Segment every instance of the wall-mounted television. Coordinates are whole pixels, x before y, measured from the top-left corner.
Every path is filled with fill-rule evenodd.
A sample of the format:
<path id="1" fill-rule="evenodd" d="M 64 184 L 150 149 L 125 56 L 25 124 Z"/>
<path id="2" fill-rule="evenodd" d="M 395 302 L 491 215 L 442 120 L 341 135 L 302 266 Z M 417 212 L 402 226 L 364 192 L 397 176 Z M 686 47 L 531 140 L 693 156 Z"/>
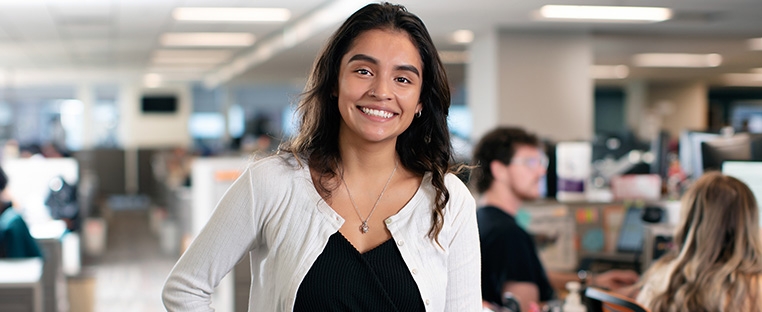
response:
<path id="1" fill-rule="evenodd" d="M 176 95 L 143 95 L 141 98 L 141 111 L 144 113 L 175 113 L 177 110 L 177 103 L 178 101 Z"/>

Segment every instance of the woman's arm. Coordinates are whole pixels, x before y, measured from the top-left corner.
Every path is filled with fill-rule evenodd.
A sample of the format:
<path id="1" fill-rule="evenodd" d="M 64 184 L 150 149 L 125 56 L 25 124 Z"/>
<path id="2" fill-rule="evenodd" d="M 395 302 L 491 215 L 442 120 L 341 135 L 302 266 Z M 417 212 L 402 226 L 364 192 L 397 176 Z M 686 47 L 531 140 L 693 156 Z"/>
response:
<path id="1" fill-rule="evenodd" d="M 254 207 L 252 200 L 253 196 L 252 175 L 250 170 L 246 170 L 225 193 L 212 214 L 209 220 L 200 233 L 179 260 L 171 272 L 166 282 L 162 293 L 162 297 L 165 307 L 169 311 L 212 311 L 210 304 L 213 290 L 224 276 L 244 257 L 246 253 L 258 244 L 259 232 L 261 228 L 260 221 L 260 211 Z"/>

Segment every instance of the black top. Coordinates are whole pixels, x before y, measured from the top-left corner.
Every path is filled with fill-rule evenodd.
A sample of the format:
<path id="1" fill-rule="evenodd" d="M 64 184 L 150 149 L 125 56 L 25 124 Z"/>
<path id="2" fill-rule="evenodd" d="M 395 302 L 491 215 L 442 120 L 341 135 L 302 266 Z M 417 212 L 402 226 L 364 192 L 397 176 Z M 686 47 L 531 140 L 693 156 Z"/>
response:
<path id="1" fill-rule="evenodd" d="M 532 237 L 516 223 L 514 217 L 494 206 L 486 206 L 477 210 L 477 219 L 480 237 L 482 265 L 482 296 L 485 301 L 500 304 L 502 300 L 502 290 L 505 283 L 510 281 L 519 282 L 530 282 L 538 285 L 540 301 L 547 301 L 553 299 L 553 291 L 543 267 L 537 255 L 537 251 Z"/>
<path id="2" fill-rule="evenodd" d="M 373 249 L 361 254 L 355 248 L 341 233 L 337 232 L 331 236 L 325 248 L 308 272 L 298 290 L 293 311 L 426 311 L 418 287 L 410 274 L 393 238 Z"/>

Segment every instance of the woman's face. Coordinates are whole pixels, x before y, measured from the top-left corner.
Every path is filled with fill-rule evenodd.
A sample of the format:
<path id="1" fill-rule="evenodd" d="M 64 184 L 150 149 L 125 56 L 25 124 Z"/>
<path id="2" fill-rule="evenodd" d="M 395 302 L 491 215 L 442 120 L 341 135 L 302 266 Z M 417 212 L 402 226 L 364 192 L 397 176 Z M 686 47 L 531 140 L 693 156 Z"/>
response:
<path id="1" fill-rule="evenodd" d="M 416 112 L 422 108 L 422 104 L 419 102 L 424 68 L 418 50 L 405 32 L 375 29 L 367 31 L 358 36 L 341 60 L 337 92 L 339 109 L 342 119 L 340 134 L 344 139 L 375 142 L 393 141 L 410 126 Z"/>

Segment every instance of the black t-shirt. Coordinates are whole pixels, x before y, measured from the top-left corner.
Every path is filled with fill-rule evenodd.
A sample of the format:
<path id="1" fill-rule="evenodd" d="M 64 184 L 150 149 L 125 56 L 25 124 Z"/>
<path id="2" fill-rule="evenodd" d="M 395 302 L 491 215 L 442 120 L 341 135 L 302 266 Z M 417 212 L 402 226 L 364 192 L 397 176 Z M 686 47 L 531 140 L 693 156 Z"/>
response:
<path id="1" fill-rule="evenodd" d="M 477 212 L 477 219 L 480 237 L 482 265 L 482 295 L 484 300 L 490 302 L 498 304 L 502 302 L 502 290 L 505 283 L 510 281 L 519 282 L 530 282 L 536 284 L 539 290 L 539 301 L 547 301 L 553 299 L 554 294 L 544 269 L 538 257 L 536 248 L 532 237 L 516 223 L 514 217 L 493 206 L 481 207 Z"/>

